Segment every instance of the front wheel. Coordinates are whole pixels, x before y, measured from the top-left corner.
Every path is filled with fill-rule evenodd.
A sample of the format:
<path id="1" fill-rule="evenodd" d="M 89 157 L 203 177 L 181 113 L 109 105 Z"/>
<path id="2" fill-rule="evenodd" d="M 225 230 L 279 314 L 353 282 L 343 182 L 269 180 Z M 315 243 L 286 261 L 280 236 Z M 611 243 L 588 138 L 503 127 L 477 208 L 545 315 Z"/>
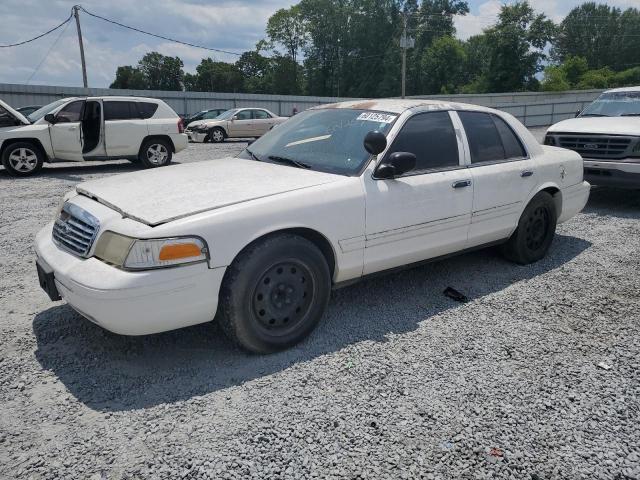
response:
<path id="1" fill-rule="evenodd" d="M 211 142 L 216 143 L 220 143 L 224 141 L 225 137 L 224 131 L 220 128 L 213 128 L 209 133 L 208 137 L 207 137 Z"/>
<path id="2" fill-rule="evenodd" d="M 546 254 L 554 237 L 557 223 L 557 214 L 553 198 L 548 192 L 540 192 L 533 197 L 525 209 L 520 219 L 516 230 L 502 249 L 504 255 L 507 259 L 523 265 L 535 262 L 543 258 Z"/>
<path id="3" fill-rule="evenodd" d="M 169 143 L 163 139 L 148 139 L 142 146 L 138 158 L 140 162 L 146 168 L 154 168 L 167 165 L 171 162 L 172 156 L 172 149 Z"/>
<path id="4" fill-rule="evenodd" d="M 232 263 L 225 274 L 219 297 L 218 320 L 223 330 L 230 339 L 247 350 L 258 353 L 269 353 L 285 349 L 299 342 L 313 330 L 323 315 L 330 297 L 331 283 L 330 271 L 322 253 L 314 244 L 303 238 L 290 234 L 275 234 L 251 244 Z"/>
<path id="5" fill-rule="evenodd" d="M 40 148 L 29 142 L 17 142 L 7 147 L 4 151 L 2 157 L 2 163 L 10 175 L 17 176 L 27 176 L 35 174 L 42 168 L 44 160 L 44 155 Z"/>

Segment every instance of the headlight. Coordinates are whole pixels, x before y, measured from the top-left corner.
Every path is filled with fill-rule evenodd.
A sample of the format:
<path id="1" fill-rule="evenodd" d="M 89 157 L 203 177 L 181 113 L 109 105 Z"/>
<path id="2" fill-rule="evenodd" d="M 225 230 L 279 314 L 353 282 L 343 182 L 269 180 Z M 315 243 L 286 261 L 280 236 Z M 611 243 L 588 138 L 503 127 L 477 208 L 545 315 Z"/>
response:
<path id="1" fill-rule="evenodd" d="M 636 157 L 640 157 L 640 139 L 638 139 L 636 144 L 632 151 L 632 152 L 631 156 Z"/>
<path id="2" fill-rule="evenodd" d="M 547 145 L 554 146 L 556 145 L 556 141 L 554 137 L 550 135 L 546 134 L 544 144 Z"/>
<path id="3" fill-rule="evenodd" d="M 181 237 L 144 240 L 130 237 L 107 231 L 102 234 L 97 242 L 94 255 L 98 258 L 115 266 L 130 270 L 140 270 L 161 268 L 207 261 L 209 253 L 205 241 L 197 237 Z"/>

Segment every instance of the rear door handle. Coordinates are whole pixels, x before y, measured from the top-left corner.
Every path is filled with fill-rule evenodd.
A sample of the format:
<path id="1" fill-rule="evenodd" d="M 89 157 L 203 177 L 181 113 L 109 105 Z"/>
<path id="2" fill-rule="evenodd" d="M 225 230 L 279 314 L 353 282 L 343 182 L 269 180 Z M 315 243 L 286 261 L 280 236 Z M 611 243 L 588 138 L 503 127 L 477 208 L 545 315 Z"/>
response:
<path id="1" fill-rule="evenodd" d="M 526 170 L 521 172 L 521 177 L 523 177 L 523 178 L 532 176 L 534 172 L 530 170 Z"/>
<path id="2" fill-rule="evenodd" d="M 452 185 L 453 188 L 463 188 L 471 186 L 472 183 L 471 180 L 466 179 L 468 180 L 463 180 L 454 182 Z"/>

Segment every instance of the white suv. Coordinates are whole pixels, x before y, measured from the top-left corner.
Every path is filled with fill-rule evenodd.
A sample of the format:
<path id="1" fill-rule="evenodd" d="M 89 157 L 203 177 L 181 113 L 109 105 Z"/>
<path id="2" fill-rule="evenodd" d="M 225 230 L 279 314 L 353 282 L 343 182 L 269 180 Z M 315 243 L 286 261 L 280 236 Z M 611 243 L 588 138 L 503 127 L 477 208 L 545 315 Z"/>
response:
<path id="1" fill-rule="evenodd" d="M 170 164 L 172 154 L 187 148 L 188 142 L 180 117 L 163 101 L 149 98 L 108 96 L 102 97 L 65 98 L 51 103 L 37 110 L 26 117 L 0 100 L 0 156 L 5 169 L 11 174 L 17 176 L 28 176 L 40 170 L 45 162 L 127 159 L 133 162 L 138 162 L 146 169 Z"/>

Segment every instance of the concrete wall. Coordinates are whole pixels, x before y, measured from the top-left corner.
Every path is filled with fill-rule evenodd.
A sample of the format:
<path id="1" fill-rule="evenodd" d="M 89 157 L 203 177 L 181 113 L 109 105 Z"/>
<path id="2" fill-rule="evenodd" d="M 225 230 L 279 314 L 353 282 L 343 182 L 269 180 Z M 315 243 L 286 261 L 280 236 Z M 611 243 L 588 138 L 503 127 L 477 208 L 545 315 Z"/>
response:
<path id="1" fill-rule="evenodd" d="M 294 108 L 301 111 L 316 105 L 345 100 L 349 98 L 296 96 L 195 92 L 179 92 L 144 90 L 127 90 L 96 88 L 66 87 L 33 85 L 0 84 L 0 98 L 12 106 L 44 105 L 60 98 L 74 96 L 103 96 L 112 95 L 141 96 L 159 98 L 165 101 L 179 114 L 190 114 L 209 108 L 262 107 L 284 116 L 291 115 Z M 437 99 L 489 106 L 506 111 L 516 116 L 527 126 L 544 126 L 572 117 L 600 94 L 601 90 L 586 90 L 556 93 L 540 92 L 528 92 L 489 94 L 417 96 L 412 98 Z"/>

